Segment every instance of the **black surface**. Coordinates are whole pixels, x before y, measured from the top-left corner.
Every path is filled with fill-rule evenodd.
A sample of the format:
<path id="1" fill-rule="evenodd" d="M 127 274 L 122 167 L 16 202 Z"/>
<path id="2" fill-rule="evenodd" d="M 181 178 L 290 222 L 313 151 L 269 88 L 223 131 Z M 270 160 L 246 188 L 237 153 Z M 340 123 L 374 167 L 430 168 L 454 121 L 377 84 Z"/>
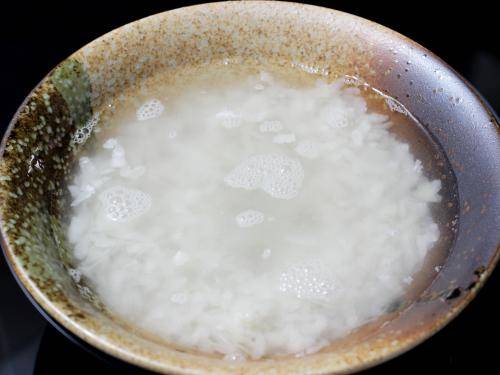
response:
<path id="1" fill-rule="evenodd" d="M 143 1 L 130 3 L 120 2 L 69 1 L 63 2 L 22 2 L 18 1 L 0 4 L 0 39 L 2 83 L 0 93 L 0 125 L 2 133 L 22 100 L 50 69 L 80 47 L 106 32 L 131 21 L 159 12 L 194 2 Z M 413 39 L 436 53 L 469 80 L 490 103 L 496 112 L 500 113 L 500 51 L 498 40 L 498 15 L 490 6 L 493 2 L 468 2 L 466 6 L 456 2 L 453 7 L 431 2 L 394 3 L 380 2 L 370 5 L 361 2 L 343 1 L 312 2 L 352 13 L 383 24 Z M 30 304 L 10 274 L 2 258 L 0 264 L 0 375 L 48 374 L 71 373 L 68 363 L 84 373 L 101 373 L 110 374 L 139 373 L 131 367 L 90 354 L 49 326 L 43 332 L 45 324 L 43 319 Z M 442 331 L 413 350 L 387 363 L 365 372 L 366 374 L 421 373 L 425 371 L 451 373 L 469 370 L 474 373 L 497 373 L 498 323 L 499 309 L 495 306 L 499 288 L 497 271 L 469 307 Z"/>

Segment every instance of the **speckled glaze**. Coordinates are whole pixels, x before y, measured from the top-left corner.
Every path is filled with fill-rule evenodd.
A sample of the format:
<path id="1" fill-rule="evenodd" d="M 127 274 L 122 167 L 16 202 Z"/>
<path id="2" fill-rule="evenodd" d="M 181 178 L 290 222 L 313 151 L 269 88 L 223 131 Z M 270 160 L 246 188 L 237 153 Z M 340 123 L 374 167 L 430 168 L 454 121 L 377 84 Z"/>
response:
<path id="1" fill-rule="evenodd" d="M 184 8 L 152 16 L 130 24 L 109 33 L 80 49 L 57 67 L 31 92 L 14 117 L 2 142 L 0 166 L 0 210 L 3 247 L 7 260 L 22 285 L 42 308 L 69 331 L 102 351 L 139 366 L 162 373 L 236 374 L 349 373 L 371 366 L 408 350 L 440 329 L 467 305 L 492 271 L 499 257 L 498 219 L 500 212 L 500 155 L 499 124 L 477 93 L 449 67 L 427 50 L 393 31 L 357 17 L 324 8 L 290 3 L 261 1 L 216 3 Z M 444 266 L 423 293 L 410 303 L 401 303 L 379 329 L 368 326 L 337 344 L 318 353 L 299 358 L 278 358 L 232 364 L 215 356 L 181 350 L 135 330 L 112 316 L 88 287 L 85 280 L 73 280 L 68 272 L 72 267 L 71 253 L 65 240 L 65 216 L 69 210 L 65 184 L 71 172 L 75 156 L 82 145 L 73 137 L 96 112 L 104 113 L 111 97 L 119 104 L 122 93 L 160 72 L 175 72 L 179 66 L 209 64 L 215 61 L 293 66 L 332 78 L 344 75 L 361 77 L 368 83 L 400 101 L 413 113 L 441 146 L 452 166 L 458 189 L 459 217 L 453 228 L 455 239 Z"/>

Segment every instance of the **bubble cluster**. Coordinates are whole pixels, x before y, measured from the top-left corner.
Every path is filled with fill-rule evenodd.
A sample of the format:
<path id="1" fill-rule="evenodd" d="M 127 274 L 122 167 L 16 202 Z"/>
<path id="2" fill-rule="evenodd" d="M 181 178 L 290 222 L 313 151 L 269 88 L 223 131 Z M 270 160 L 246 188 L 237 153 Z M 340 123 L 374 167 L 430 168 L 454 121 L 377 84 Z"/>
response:
<path id="1" fill-rule="evenodd" d="M 327 300 L 332 292 L 334 292 L 335 288 L 333 279 L 326 268 L 318 261 L 312 261 L 308 260 L 303 263 L 293 265 L 281 274 L 279 287 L 280 291 L 291 294 L 302 299 L 314 299 Z"/>
<path id="2" fill-rule="evenodd" d="M 215 116 L 217 123 L 221 126 L 227 129 L 237 128 L 237 127 L 241 126 L 242 122 L 242 117 L 233 111 L 229 110 L 224 110 L 219 112 L 215 115 Z"/>
<path id="3" fill-rule="evenodd" d="M 137 109 L 136 114 L 137 120 L 144 121 L 156 118 L 160 116 L 164 111 L 164 106 L 159 100 L 155 99 L 150 99 L 152 100 L 147 101 L 143 104 Z"/>
<path id="4" fill-rule="evenodd" d="M 131 220 L 140 216 L 150 209 L 152 201 L 151 197 L 147 194 L 139 190 L 118 186 L 114 186 L 103 191 L 99 196 L 99 200 L 101 201 L 105 214 L 110 220 L 118 222 L 125 222 Z"/>
<path id="5" fill-rule="evenodd" d="M 99 123 L 100 114 L 96 113 L 81 127 L 77 129 L 73 136 L 73 142 L 77 144 L 84 144 L 91 135 L 93 130 Z"/>
<path id="6" fill-rule="evenodd" d="M 227 175 L 224 180 L 227 185 L 236 188 L 242 188 L 248 190 L 260 189 L 275 198 L 282 199 L 291 199 L 298 195 L 304 176 L 304 171 L 302 165 L 297 159 L 278 154 L 262 154 L 252 156 L 242 162 Z"/>
<path id="7" fill-rule="evenodd" d="M 251 226 L 257 225 L 263 222 L 265 217 L 265 216 L 262 212 L 255 210 L 251 209 L 243 211 L 236 216 L 236 222 L 239 227 L 244 228 L 253 227 Z"/>

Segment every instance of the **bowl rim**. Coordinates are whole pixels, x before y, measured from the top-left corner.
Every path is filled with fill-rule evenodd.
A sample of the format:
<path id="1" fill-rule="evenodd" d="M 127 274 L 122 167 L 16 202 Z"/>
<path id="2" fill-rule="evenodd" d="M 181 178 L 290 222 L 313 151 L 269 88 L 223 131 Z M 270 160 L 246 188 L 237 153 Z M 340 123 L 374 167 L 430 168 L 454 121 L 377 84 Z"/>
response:
<path id="1" fill-rule="evenodd" d="M 166 371 L 182 374 L 189 373 L 190 368 L 183 368 L 163 362 L 159 363 L 150 358 L 129 352 L 126 347 L 117 347 L 112 343 L 102 340 L 97 336 L 86 333 L 84 327 L 67 316 L 55 305 L 46 296 L 32 281 L 22 266 L 18 264 L 13 249 L 15 245 L 11 244 L 5 230 L 2 218 L 4 212 L 0 209 L 0 234 L 2 251 L 9 269 L 17 283 L 26 296 L 44 318 L 60 332 L 74 341 L 71 335 L 84 344 L 117 360 L 145 369 L 162 373 Z M 14 114 L 5 131 L 0 146 L 0 159 L 3 158 L 6 144 L 20 114 L 34 93 L 50 76 L 55 69 L 74 55 L 93 43 L 97 43 L 111 33 L 118 32 L 130 25 L 142 22 L 147 19 L 153 19 L 160 15 L 181 9 L 195 11 L 208 5 L 212 6 L 222 4 L 231 5 L 235 3 L 257 5 L 264 7 L 271 5 L 285 7 L 294 6 L 300 8 L 316 8 L 320 11 L 333 13 L 360 23 L 364 26 L 377 27 L 410 45 L 436 60 L 438 64 L 450 70 L 473 94 L 481 105 L 483 111 L 495 120 L 491 125 L 499 128 L 499 118 L 487 101 L 474 87 L 471 83 L 442 59 L 415 41 L 383 25 L 356 15 L 327 7 L 295 2 L 268 0 L 248 0 L 243 1 L 222 1 L 210 3 L 201 3 L 172 9 L 147 16 L 122 25 L 92 40 L 81 47 L 68 56 L 47 73 L 27 95 Z M 437 322 L 417 336 L 412 337 L 410 341 L 390 349 L 388 352 L 374 359 L 360 360 L 340 370 L 333 368 L 323 368 L 320 373 L 354 373 L 378 365 L 402 354 L 412 349 L 438 332 L 457 316 L 474 298 L 491 275 L 495 267 L 500 260 L 500 244 L 497 244 L 494 254 L 489 260 L 485 270 L 472 291 L 449 310 L 443 319 Z"/>

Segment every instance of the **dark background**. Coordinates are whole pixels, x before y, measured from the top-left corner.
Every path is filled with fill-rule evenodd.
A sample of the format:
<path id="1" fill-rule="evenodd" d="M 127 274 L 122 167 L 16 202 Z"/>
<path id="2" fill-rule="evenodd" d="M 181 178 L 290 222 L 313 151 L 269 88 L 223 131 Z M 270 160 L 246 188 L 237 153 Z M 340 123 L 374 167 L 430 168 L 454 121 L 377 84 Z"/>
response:
<path id="1" fill-rule="evenodd" d="M 110 2 L 100 1 L 30 2 L 22 1 L 3 1 L 0 7 L 0 70 L 2 77 L 0 84 L 0 133 L 2 133 L 19 105 L 34 86 L 56 65 L 77 49 L 103 34 L 124 24 L 152 14 L 197 2 L 156 1 Z M 359 1 L 343 1 L 315 2 L 311 3 L 338 9 L 370 19 L 400 32 L 436 53 L 472 83 L 490 103 L 496 112 L 500 113 L 500 67 L 499 18 L 493 7 L 494 1 L 454 2 L 447 6 L 437 2 L 406 2 L 392 3 L 377 1 L 372 5 Z M 108 364 L 89 354 L 48 325 L 22 293 L 7 269 L 4 259 L 0 256 L 0 375 L 58 374 L 72 372 L 76 368 L 85 373 L 121 374 L 131 369 Z M 499 288 L 498 270 L 470 306 L 443 330 L 427 341 L 404 355 L 366 372 L 366 374 L 418 373 L 429 372 L 459 373 L 466 372 L 488 374 L 500 372 L 497 363 L 499 330 L 498 326 L 499 310 L 496 306 Z M 72 370 L 68 369 L 66 363 L 72 363 Z"/>

